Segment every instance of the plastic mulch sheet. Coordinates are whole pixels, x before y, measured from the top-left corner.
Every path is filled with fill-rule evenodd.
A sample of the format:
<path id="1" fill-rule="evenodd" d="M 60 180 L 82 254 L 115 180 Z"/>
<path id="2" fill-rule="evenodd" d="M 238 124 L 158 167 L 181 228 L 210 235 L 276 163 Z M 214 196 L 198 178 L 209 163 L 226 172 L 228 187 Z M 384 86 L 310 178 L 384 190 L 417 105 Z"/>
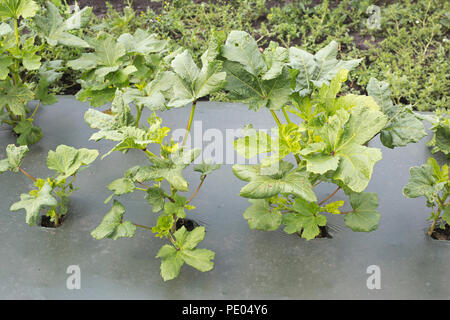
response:
<path id="1" fill-rule="evenodd" d="M 211 272 L 202 273 L 185 265 L 177 279 L 165 283 L 159 274 L 160 260 L 154 257 L 165 242 L 146 230 L 139 229 L 133 239 L 105 240 L 97 241 L 89 235 L 112 205 L 103 203 L 110 193 L 106 187 L 111 181 L 122 176 L 125 170 L 137 164 L 146 164 L 145 154 L 136 151 L 123 154 L 116 152 L 102 160 L 98 159 L 90 168 L 79 173 L 76 184 L 80 189 L 73 193 L 68 216 L 61 228 L 53 229 L 27 226 L 24 211 L 10 212 L 9 207 L 18 200 L 20 193 L 27 193 L 31 182 L 21 174 L 4 173 L 0 178 L 0 299 L 61 299 L 305 299 L 390 298 L 413 299 L 450 298 L 450 242 L 431 240 L 425 234 L 429 212 L 424 199 L 407 199 L 402 194 L 402 189 L 409 179 L 409 167 L 425 163 L 430 154 L 425 144 L 430 135 L 418 143 L 392 150 L 382 147 L 383 159 L 375 165 L 373 177 L 366 191 L 378 192 L 381 221 L 378 229 L 370 233 L 356 233 L 345 227 L 342 216 L 329 216 L 329 228 L 332 238 L 307 241 L 295 235 L 287 235 L 281 229 L 270 232 L 251 230 L 242 215 L 249 204 L 246 199 L 239 197 L 239 190 L 245 184 L 233 175 L 230 163 L 209 176 L 193 203 L 197 208 L 189 212 L 189 216 L 207 228 L 206 238 L 200 246 L 216 251 L 215 267 Z M 92 131 L 84 122 L 83 115 L 89 106 L 71 97 L 60 97 L 57 104 L 40 108 L 35 122 L 44 130 L 44 138 L 32 147 L 23 164 L 23 168 L 39 178 L 52 173 L 45 166 L 47 152 L 60 144 L 77 147 L 96 148 L 104 155 L 114 144 L 108 142 L 88 141 Z M 246 105 L 223 103 L 199 102 L 193 128 L 203 132 L 226 134 L 226 129 L 237 129 L 252 122 L 257 128 L 272 128 L 275 124 L 269 113 L 248 111 Z M 126 218 L 136 223 L 150 225 L 154 224 L 157 218 L 144 198 L 143 192 L 119 198 L 126 208 Z M 173 129 L 185 127 L 191 108 L 182 108 L 161 113 L 164 125 Z M 71 265 L 78 265 L 81 271 L 81 290 L 67 290 L 67 268 Z M 374 265 L 380 268 L 381 289 L 367 289 L 368 267 Z M 6 145 L 16 141 L 8 127 L 1 127 L 0 132 L 0 158 L 4 158 Z M 199 181 L 199 174 L 189 168 L 184 171 L 192 193 Z M 323 199 L 334 190 L 333 185 L 321 185 L 317 189 L 318 198 Z M 380 140 L 376 137 L 370 146 L 381 147 Z M 344 194 L 339 192 L 334 199 L 348 200 Z M 232 150 L 231 139 L 222 148 Z M 194 132 L 194 140 L 202 137 Z M 446 159 L 437 156 L 441 164 Z M 204 141 L 205 147 L 211 142 Z"/>

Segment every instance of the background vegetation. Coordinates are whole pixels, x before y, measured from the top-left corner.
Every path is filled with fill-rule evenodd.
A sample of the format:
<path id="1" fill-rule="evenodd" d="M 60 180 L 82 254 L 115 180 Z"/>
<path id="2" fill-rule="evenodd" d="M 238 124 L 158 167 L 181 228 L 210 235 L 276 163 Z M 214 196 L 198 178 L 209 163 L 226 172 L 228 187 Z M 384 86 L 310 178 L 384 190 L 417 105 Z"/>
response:
<path id="1" fill-rule="evenodd" d="M 261 0 L 215 0 L 203 1 L 175 0 L 169 1 L 141 0 L 129 1 L 115 0 L 110 2 L 81 0 L 77 2 L 81 6 L 94 5 L 93 11 L 96 16 L 85 30 L 79 32 L 94 36 L 102 29 L 117 36 L 125 32 L 133 32 L 138 28 L 147 29 L 165 38 L 170 38 L 174 49 L 179 46 L 188 47 L 196 60 L 205 48 L 212 34 L 227 34 L 232 30 L 245 30 L 254 36 L 263 49 L 273 40 L 284 46 L 297 46 L 309 52 L 315 52 L 333 40 L 340 42 L 340 57 L 345 60 L 359 58 L 363 59 L 361 66 L 356 69 L 347 83 L 345 90 L 363 93 L 371 76 L 389 82 L 394 101 L 411 105 L 418 110 L 433 110 L 437 108 L 448 108 L 447 99 L 450 89 L 448 55 L 449 44 L 450 2 L 445 0 L 389 1 L 350 0 L 336 1 L 321 1 L 301 0 L 283 1 Z M 78 75 L 67 69 L 54 91 L 58 93 L 75 93 L 79 88 L 75 81 Z M 80 55 L 80 49 L 66 49 L 46 53 L 49 59 L 72 59 Z M 381 24 L 379 29 L 368 29 L 367 22 L 371 14 L 368 8 L 374 4 L 380 7 Z M 74 1 L 54 0 L 63 14 Z M 224 95 L 219 93 L 213 97 L 217 100 L 225 100 Z"/>

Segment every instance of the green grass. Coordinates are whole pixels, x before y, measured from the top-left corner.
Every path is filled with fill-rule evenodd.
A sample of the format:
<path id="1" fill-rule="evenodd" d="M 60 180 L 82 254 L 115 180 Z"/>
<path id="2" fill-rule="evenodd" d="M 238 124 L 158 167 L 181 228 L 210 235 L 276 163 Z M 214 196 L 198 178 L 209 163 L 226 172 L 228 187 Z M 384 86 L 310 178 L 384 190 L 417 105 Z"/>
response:
<path id="1" fill-rule="evenodd" d="M 244 30 L 250 33 L 257 39 L 261 47 L 267 46 L 270 41 L 276 41 L 285 46 L 297 46 L 310 52 L 315 52 L 333 40 L 340 42 L 340 54 L 342 59 L 363 58 L 361 66 L 351 74 L 346 90 L 364 93 L 369 79 L 373 77 L 390 82 L 394 100 L 403 104 L 410 104 L 419 110 L 433 110 L 437 108 L 447 108 L 447 98 L 450 89 L 448 56 L 449 42 L 449 18 L 445 16 L 450 10 L 450 2 L 445 0 L 387 1 L 352 0 L 334 1 L 314 1 L 320 4 L 315 5 L 310 1 L 267 1 L 263 0 L 231 1 L 205 1 L 197 3 L 186 0 L 163 1 L 161 12 L 156 12 L 150 9 L 138 13 L 130 8 L 125 8 L 123 12 L 118 12 L 110 5 L 106 16 L 95 21 L 87 33 L 93 35 L 103 28 L 114 34 L 119 35 L 125 32 L 132 32 L 138 28 L 145 28 L 173 41 L 173 47 L 182 46 L 190 49 L 193 55 L 197 59 L 212 35 L 218 32 L 225 34 L 232 30 Z M 367 28 L 368 10 L 370 4 L 379 5 L 381 12 L 381 28 L 377 30 Z M 214 99 L 223 99 L 223 95 L 217 94 Z"/>

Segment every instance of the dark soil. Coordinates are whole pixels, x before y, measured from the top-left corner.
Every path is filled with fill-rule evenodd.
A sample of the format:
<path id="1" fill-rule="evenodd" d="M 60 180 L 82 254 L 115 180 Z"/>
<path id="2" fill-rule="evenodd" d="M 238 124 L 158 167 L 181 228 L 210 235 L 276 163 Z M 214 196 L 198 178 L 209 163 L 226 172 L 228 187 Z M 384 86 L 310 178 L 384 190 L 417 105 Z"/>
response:
<path id="1" fill-rule="evenodd" d="M 56 226 L 50 219 L 50 217 L 46 216 L 42 216 L 40 225 L 41 227 L 52 228 L 56 228 L 60 227 L 63 223 L 65 219 L 65 215 L 63 215 L 59 220 L 59 225 Z"/>
<path id="2" fill-rule="evenodd" d="M 431 237 L 436 240 L 450 240 L 450 227 L 447 223 L 445 226 L 445 229 L 440 229 L 442 228 L 437 227 L 432 234 Z"/>
<path id="3" fill-rule="evenodd" d="M 181 218 L 177 220 L 176 225 L 176 230 L 180 229 L 183 225 L 187 230 L 187 231 L 191 231 L 195 229 L 195 228 L 199 226 L 199 224 L 193 220 L 187 219 L 183 219 Z"/>
<path id="4" fill-rule="evenodd" d="M 325 226 L 319 226 L 320 233 L 314 238 L 317 239 L 322 239 L 320 238 L 332 239 L 332 237 L 330 233 L 328 232 L 328 228 Z M 301 237 L 301 231 L 296 234 Z"/>

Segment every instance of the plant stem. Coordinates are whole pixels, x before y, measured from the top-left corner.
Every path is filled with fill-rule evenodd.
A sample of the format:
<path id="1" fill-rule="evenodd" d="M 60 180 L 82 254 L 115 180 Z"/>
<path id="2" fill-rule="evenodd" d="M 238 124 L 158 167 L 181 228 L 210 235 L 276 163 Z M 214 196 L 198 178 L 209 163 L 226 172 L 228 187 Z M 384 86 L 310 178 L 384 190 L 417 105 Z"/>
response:
<path id="1" fill-rule="evenodd" d="M 276 113 L 272 110 L 270 110 L 270 111 L 278 126 L 279 127 L 281 127 L 282 124 L 279 118 Z M 296 154 L 294 155 L 297 165 L 301 162 L 299 155 Z M 283 112 L 285 115 L 286 119 L 290 124 L 290 121 L 288 117 L 286 112 L 285 111 L 283 107 Z"/>
<path id="2" fill-rule="evenodd" d="M 150 187 L 145 184 L 139 181 L 136 181 L 136 182 L 145 187 L 148 189 Z"/>
<path id="3" fill-rule="evenodd" d="M 59 224 L 59 217 L 57 213 L 55 212 L 56 213 L 55 216 L 54 224 L 56 228 Z"/>
<path id="4" fill-rule="evenodd" d="M 142 191 L 147 192 L 147 189 L 142 188 L 138 187 L 135 187 L 135 189 Z"/>
<path id="5" fill-rule="evenodd" d="M 143 150 L 148 156 L 153 157 L 157 157 L 155 154 L 150 151 L 146 149 L 144 150 Z"/>
<path id="6" fill-rule="evenodd" d="M 18 168 L 21 173 L 22 171 L 22 173 L 33 181 L 36 182 L 37 179 L 31 175 L 29 174 L 21 168 L 19 166 Z"/>
<path id="7" fill-rule="evenodd" d="M 342 187 L 338 187 L 337 189 L 326 198 L 317 204 L 319 205 L 319 206 L 326 202 L 327 201 L 335 195 L 341 188 Z"/>
<path id="8" fill-rule="evenodd" d="M 18 20 L 16 19 L 14 19 L 14 30 L 15 36 L 16 48 L 19 52 L 20 50 L 20 44 L 18 28 Z M 14 83 L 17 85 L 19 81 L 19 63 L 18 59 L 15 59 L 13 77 Z"/>
<path id="9" fill-rule="evenodd" d="M 144 107 L 137 107 L 137 111 L 135 127 L 138 128 L 139 128 L 139 122 L 142 114 L 143 108 Z"/>
<path id="10" fill-rule="evenodd" d="M 186 128 L 186 132 L 184 137 L 183 139 L 182 146 L 184 146 L 186 142 L 187 138 L 187 137 L 189 134 L 191 126 L 195 111 L 196 105 L 197 100 L 194 100 L 192 106 L 190 115 L 188 123 Z"/>
<path id="11" fill-rule="evenodd" d="M 283 113 L 285 118 L 288 123 L 291 123 L 290 119 L 286 111 L 285 107 L 283 107 L 282 110 Z"/>
<path id="12" fill-rule="evenodd" d="M 434 231 L 438 221 L 440 220 L 440 215 L 442 210 L 444 206 L 443 202 L 440 198 L 436 199 L 435 200 L 438 206 L 438 209 L 432 224 L 427 232 L 430 237 Z"/>
<path id="13" fill-rule="evenodd" d="M 151 232 L 152 228 L 150 227 L 134 223 L 132 224 L 135 225 L 137 227 L 142 228 L 148 230 L 150 230 Z"/>
<path id="14" fill-rule="evenodd" d="M 14 19 L 14 30 L 15 34 L 16 48 L 19 49 L 20 49 L 19 35 L 18 28 L 18 20 L 16 19 Z"/>
<path id="15" fill-rule="evenodd" d="M 175 247 L 178 251 L 180 249 L 176 246 L 175 242 L 175 240 L 170 232 L 167 234 L 169 234 L 169 238 L 173 246 L 175 246 Z"/>
<path id="16" fill-rule="evenodd" d="M 197 188 L 190 198 L 186 203 L 187 204 L 191 202 L 197 194 L 199 191 L 202 185 L 206 178 L 206 176 L 204 176 L 201 180 L 201 181 Z"/>
<path id="17" fill-rule="evenodd" d="M 164 195 L 167 199 L 173 203 L 175 203 L 175 199 L 174 201 L 173 197 L 170 196 L 165 193 Z"/>
<path id="18" fill-rule="evenodd" d="M 34 118 L 35 115 L 41 103 L 41 101 L 39 101 L 30 118 Z"/>
<path id="19" fill-rule="evenodd" d="M 272 110 L 270 110 L 271 113 L 276 122 L 279 127 L 282 125 L 280 120 L 276 113 Z"/>

